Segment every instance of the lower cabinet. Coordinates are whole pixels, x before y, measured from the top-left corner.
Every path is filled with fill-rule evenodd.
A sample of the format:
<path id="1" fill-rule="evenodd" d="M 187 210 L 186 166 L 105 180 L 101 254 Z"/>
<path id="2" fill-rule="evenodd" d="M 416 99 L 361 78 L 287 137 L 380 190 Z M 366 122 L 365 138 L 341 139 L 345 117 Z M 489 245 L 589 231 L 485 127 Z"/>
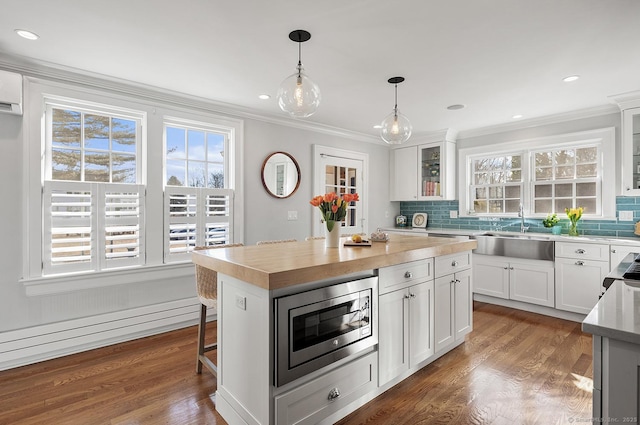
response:
<path id="1" fill-rule="evenodd" d="M 471 270 L 465 270 L 455 273 L 439 277 L 435 279 L 435 315 L 434 323 L 435 341 L 435 352 L 438 353 L 455 342 L 463 339 L 465 335 L 471 332 L 472 328 L 472 275 Z"/>
<path id="2" fill-rule="evenodd" d="M 275 407 L 276 423 L 298 425 L 315 424 L 346 406 L 376 388 L 376 353 L 371 353 L 296 388 L 275 398 Z"/>
<path id="3" fill-rule="evenodd" d="M 474 255 L 474 292 L 481 294 L 551 307 L 555 307 L 555 288 L 554 261 L 518 259 L 506 257 L 482 255 Z"/>
<path id="4" fill-rule="evenodd" d="M 562 310 L 585 314 L 589 313 L 597 303 L 602 292 L 602 283 L 609 270 L 609 261 L 584 260 L 565 258 L 556 258 L 556 308 Z"/>
<path id="5" fill-rule="evenodd" d="M 432 355 L 434 351 L 433 313 L 434 307 L 434 282 L 432 280 L 380 295 L 378 308 L 379 324 L 378 334 L 379 338 L 379 385 L 383 385 Z"/>

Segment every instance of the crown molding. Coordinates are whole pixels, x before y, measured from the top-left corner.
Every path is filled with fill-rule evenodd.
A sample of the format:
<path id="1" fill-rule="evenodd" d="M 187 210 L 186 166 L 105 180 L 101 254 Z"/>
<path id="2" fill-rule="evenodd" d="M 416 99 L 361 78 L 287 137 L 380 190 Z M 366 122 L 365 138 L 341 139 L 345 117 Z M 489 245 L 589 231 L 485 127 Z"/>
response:
<path id="1" fill-rule="evenodd" d="M 458 132 L 458 139 L 463 139 L 525 129 L 575 120 L 616 113 L 621 111 L 613 105 L 608 104 L 590 108 L 533 118 L 516 122 L 501 124 L 463 131 Z"/>
<path id="2" fill-rule="evenodd" d="M 609 96 L 610 101 L 618 105 L 620 110 L 624 110 L 637 107 L 640 107 L 640 91 L 632 91 L 628 92 Z"/>
<path id="3" fill-rule="evenodd" d="M 87 88 L 100 89 L 148 101 L 168 103 L 177 106 L 193 108 L 206 112 L 219 114 L 237 118 L 244 118 L 308 131 L 365 142 L 377 144 L 384 144 L 380 139 L 374 136 L 335 127 L 274 114 L 269 114 L 249 108 L 174 91 L 110 76 L 23 57 L 6 55 L 0 52 L 0 69 L 19 73 L 25 76 L 50 80 L 60 83 L 69 83 Z"/>

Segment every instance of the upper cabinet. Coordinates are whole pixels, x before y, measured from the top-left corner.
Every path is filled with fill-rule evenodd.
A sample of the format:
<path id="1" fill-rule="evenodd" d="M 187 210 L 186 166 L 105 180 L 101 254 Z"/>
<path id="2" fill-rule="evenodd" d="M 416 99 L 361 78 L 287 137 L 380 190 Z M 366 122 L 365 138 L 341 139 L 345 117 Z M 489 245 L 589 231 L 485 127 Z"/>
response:
<path id="1" fill-rule="evenodd" d="M 640 91 L 636 91 L 610 97 L 619 106 L 622 111 L 622 133 L 621 137 L 622 141 L 621 167 L 622 195 L 627 196 L 640 196 Z"/>
<path id="2" fill-rule="evenodd" d="M 622 156 L 623 186 L 623 195 L 634 196 L 640 196 L 640 107 L 636 108 L 623 110 L 622 123 L 622 140 L 623 152 Z"/>
<path id="3" fill-rule="evenodd" d="M 456 146 L 454 140 L 444 140 L 413 146 L 401 147 L 391 151 L 391 201 L 440 200 L 455 200 L 455 166 Z"/>

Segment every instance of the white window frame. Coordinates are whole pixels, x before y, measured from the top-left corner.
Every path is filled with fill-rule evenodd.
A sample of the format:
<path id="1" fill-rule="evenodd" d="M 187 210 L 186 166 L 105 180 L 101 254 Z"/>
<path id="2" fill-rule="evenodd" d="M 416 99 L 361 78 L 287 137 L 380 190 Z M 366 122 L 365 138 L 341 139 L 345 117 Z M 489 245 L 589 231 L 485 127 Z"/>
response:
<path id="1" fill-rule="evenodd" d="M 35 296 L 64 293 L 116 285 L 136 284 L 166 280 L 193 279 L 193 267 L 190 261 L 171 264 L 164 264 L 163 230 L 163 193 L 162 128 L 164 115 L 206 122 L 214 122 L 224 127 L 233 129 L 234 141 L 226 156 L 232 166 L 227 181 L 237 193 L 242 193 L 244 186 L 243 146 L 244 130 L 244 120 L 220 115 L 202 103 L 192 103 L 187 99 L 152 91 L 131 90 L 128 86 L 117 84 L 94 85 L 76 84 L 74 78 L 65 83 L 34 77 L 25 77 L 23 85 L 26 106 L 22 122 L 24 166 L 21 177 L 23 192 L 21 210 L 26 213 L 22 224 L 25 237 L 20 245 L 22 254 L 22 276 L 20 280 L 28 296 Z M 45 129 L 45 98 L 69 104 L 74 101 L 89 108 L 102 107 L 107 103 L 115 111 L 144 111 L 144 118 L 140 137 L 143 142 L 138 160 L 140 165 L 141 182 L 146 188 L 145 200 L 146 208 L 144 245 L 146 260 L 144 265 L 97 271 L 84 271 L 55 275 L 43 275 L 42 253 L 44 240 L 42 207 L 45 170 L 44 158 L 46 150 Z M 234 240 L 242 243 L 244 236 L 244 200 L 242 195 L 234 199 Z"/>
<path id="2" fill-rule="evenodd" d="M 503 191 L 503 199 L 505 199 L 505 194 L 507 186 L 519 186 L 521 195 L 525 193 L 526 179 L 525 177 L 527 168 L 524 163 L 526 162 L 527 158 L 526 152 L 521 151 L 506 152 L 496 153 L 492 155 L 483 154 L 479 155 L 474 155 L 469 157 L 470 175 L 470 179 L 469 190 L 467 194 L 470 206 L 472 207 L 475 199 L 474 192 L 476 188 L 485 188 L 485 190 L 489 191 L 491 186 L 501 186 Z M 499 184 L 489 184 L 481 185 L 475 184 L 474 178 L 475 174 L 474 166 L 474 161 L 494 157 L 506 157 L 509 156 L 520 156 L 521 162 L 521 182 L 503 182 Z M 481 213 L 474 211 L 477 215 L 486 215 L 493 216 L 499 214 L 508 214 L 506 213 Z"/>
<path id="3" fill-rule="evenodd" d="M 519 151 L 525 152 L 523 159 L 523 172 L 524 192 L 522 196 L 524 212 L 527 217 L 538 218 L 544 218 L 546 214 L 534 214 L 532 206 L 533 198 L 532 162 L 531 153 L 535 151 L 565 147 L 575 147 L 593 145 L 598 145 L 601 153 L 600 161 L 601 181 L 601 187 L 616 187 L 615 165 L 616 151 L 614 126 L 594 130 L 495 144 L 464 148 L 459 149 L 458 167 L 460 171 L 459 188 L 459 217 L 516 217 L 518 214 L 476 214 L 472 209 L 470 189 L 473 175 L 471 167 L 473 158 L 484 157 L 494 155 L 498 156 Z M 616 215 L 615 204 L 615 190 L 600 190 L 600 211 L 595 213 L 585 213 L 582 219 L 615 219 Z"/>
<path id="4" fill-rule="evenodd" d="M 143 175 L 143 124 L 146 118 L 144 112 L 74 99 L 44 95 L 43 100 L 45 125 L 43 129 L 44 137 L 43 174 L 41 178 L 42 190 L 42 231 L 43 241 L 41 254 L 41 276 L 54 276 L 80 272 L 90 272 L 144 265 L 146 256 L 145 251 L 144 233 L 145 189 L 141 183 Z M 114 118 L 122 118 L 136 122 L 136 142 L 135 153 L 136 161 L 135 184 L 122 183 L 52 180 L 52 117 L 54 109 L 62 109 Z M 63 233 L 65 228 L 76 227 L 88 232 L 88 250 L 81 261 L 60 261 L 61 257 L 55 258 L 55 254 L 60 254 L 66 249 L 59 244 L 55 244 L 53 235 L 56 230 Z M 135 232 L 132 249 L 119 258 L 114 257 L 106 248 L 108 242 L 114 242 L 117 238 L 113 231 L 119 226 Z M 90 215 L 73 213 L 72 201 L 67 199 L 62 202 L 56 202 L 62 198 L 51 194 L 74 191 L 87 193 L 89 202 L 86 209 Z M 114 203 L 131 201 L 130 195 L 134 195 L 135 208 L 127 212 L 128 216 L 120 216 Z M 111 194 L 120 192 L 124 195 L 118 199 L 113 199 Z M 83 152 L 85 148 L 81 141 L 78 151 Z M 59 205 L 61 211 L 56 211 L 54 205 Z M 109 174 L 113 173 L 110 165 Z"/>
<path id="5" fill-rule="evenodd" d="M 206 246 L 224 243 L 233 243 L 237 242 L 235 231 L 235 175 L 236 140 L 237 134 L 236 128 L 215 120 L 204 122 L 166 116 L 163 120 L 163 149 L 164 225 L 163 229 L 164 241 L 164 263 L 186 262 L 191 260 L 191 253 L 195 246 Z M 181 128 L 186 131 L 193 130 L 224 134 L 224 188 L 208 188 L 168 185 L 166 180 L 167 170 L 167 148 L 166 131 L 167 127 Z M 186 214 L 171 213 L 176 197 L 181 197 L 188 201 Z M 219 226 L 226 229 L 223 241 L 208 231 L 213 226 Z M 189 238 L 190 242 L 185 246 L 171 234 L 179 230 L 182 236 Z M 214 199 L 224 204 L 224 208 L 208 208 L 209 201 Z"/>

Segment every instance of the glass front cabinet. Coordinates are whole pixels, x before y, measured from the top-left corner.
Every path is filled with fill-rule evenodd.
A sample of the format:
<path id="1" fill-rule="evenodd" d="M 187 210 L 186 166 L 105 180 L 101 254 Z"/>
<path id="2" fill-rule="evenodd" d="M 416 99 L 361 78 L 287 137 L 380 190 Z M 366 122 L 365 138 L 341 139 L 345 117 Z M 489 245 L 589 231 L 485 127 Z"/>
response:
<path id="1" fill-rule="evenodd" d="M 391 201 L 438 200 L 455 200 L 455 159 L 456 149 L 455 142 L 449 141 L 441 141 L 432 143 L 398 148 L 391 151 Z"/>
<path id="2" fill-rule="evenodd" d="M 617 103 L 622 112 L 622 132 L 621 136 L 622 148 L 621 157 L 622 187 L 621 194 L 624 196 L 640 196 L 640 90 L 611 97 L 612 100 Z"/>

